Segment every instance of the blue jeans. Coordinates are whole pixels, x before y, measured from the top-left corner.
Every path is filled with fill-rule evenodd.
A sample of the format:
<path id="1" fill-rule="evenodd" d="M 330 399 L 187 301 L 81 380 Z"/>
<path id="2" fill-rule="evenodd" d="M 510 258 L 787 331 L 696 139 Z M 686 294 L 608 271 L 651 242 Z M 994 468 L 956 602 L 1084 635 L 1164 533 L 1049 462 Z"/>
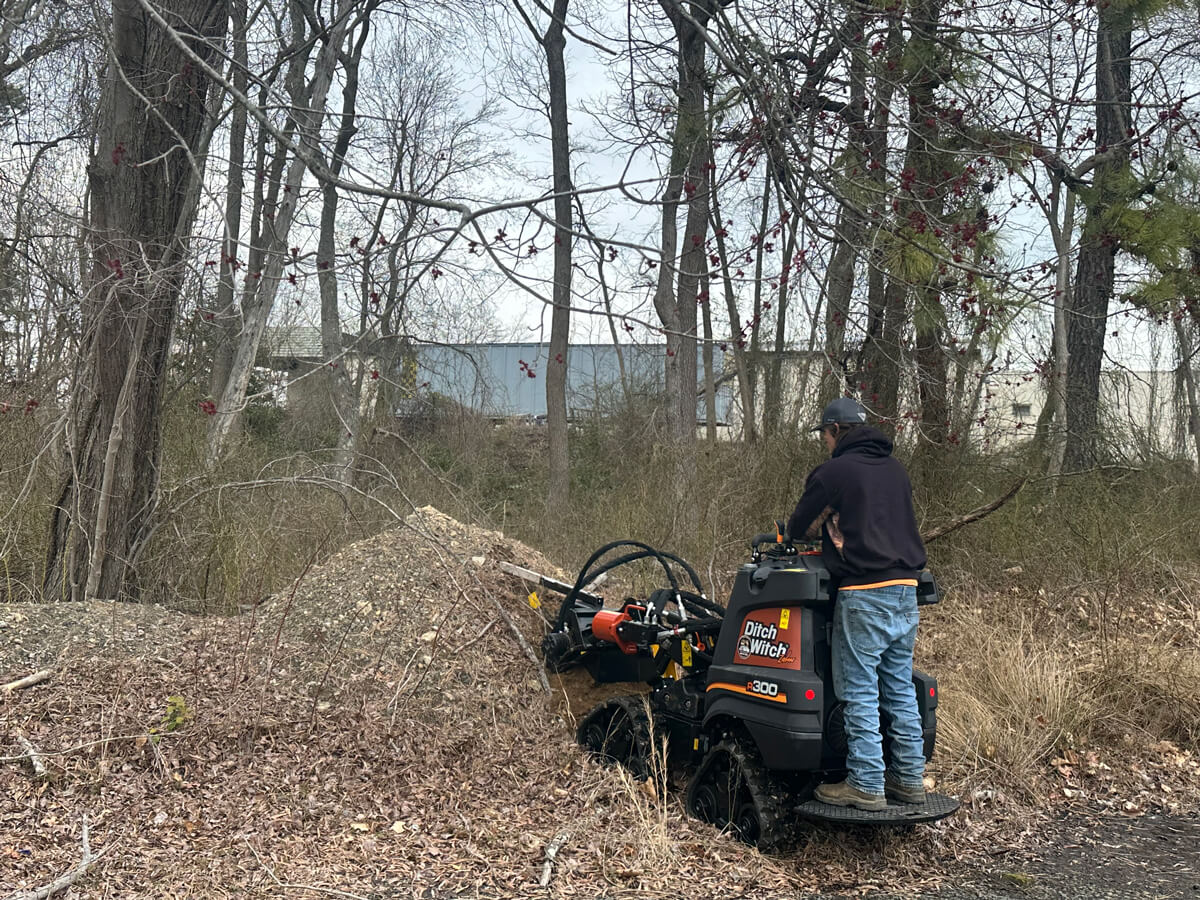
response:
<path id="1" fill-rule="evenodd" d="M 850 785 L 876 795 L 884 792 L 885 765 L 880 722 L 880 709 L 890 718 L 891 759 L 886 769 L 903 785 L 916 786 L 922 783 L 924 764 L 922 729 L 912 677 L 913 651 L 918 624 L 915 586 L 893 585 L 888 587 L 839 591 L 835 609 L 832 654 L 834 688 L 838 698 L 844 702 L 844 720 L 848 746 L 847 765 Z"/>

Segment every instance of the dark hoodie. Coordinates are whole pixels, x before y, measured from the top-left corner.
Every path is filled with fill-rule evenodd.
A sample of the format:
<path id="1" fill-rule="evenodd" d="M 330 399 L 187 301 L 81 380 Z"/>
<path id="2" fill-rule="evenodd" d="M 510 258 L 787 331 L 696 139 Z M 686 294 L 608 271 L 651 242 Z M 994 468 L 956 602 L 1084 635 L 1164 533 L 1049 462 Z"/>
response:
<path id="1" fill-rule="evenodd" d="M 886 581 L 915 578 L 926 563 L 925 549 L 916 525 L 911 485 L 903 464 L 892 456 L 893 442 L 875 428 L 859 425 L 838 442 L 829 461 L 815 468 L 807 479 L 805 491 L 789 521 L 787 532 L 796 539 L 822 537 L 822 559 L 840 587 L 868 585 Z"/>

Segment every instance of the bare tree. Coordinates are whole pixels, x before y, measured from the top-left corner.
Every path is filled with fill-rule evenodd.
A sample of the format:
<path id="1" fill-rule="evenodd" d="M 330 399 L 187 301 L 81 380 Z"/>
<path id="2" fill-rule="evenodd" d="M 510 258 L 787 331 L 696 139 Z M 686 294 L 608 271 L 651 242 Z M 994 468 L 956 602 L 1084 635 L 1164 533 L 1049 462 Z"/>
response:
<path id="1" fill-rule="evenodd" d="M 552 511 L 565 511 L 569 500 L 570 480 L 566 394 L 569 356 L 573 231 L 573 181 L 571 172 L 566 70 L 564 57 L 565 29 L 568 0 L 553 0 L 552 8 L 536 0 L 537 8 L 549 19 L 543 31 L 535 24 L 520 3 L 514 0 L 516 8 L 545 55 L 549 99 L 548 114 L 550 127 L 555 221 L 551 332 L 546 374 L 546 393 L 549 463 L 548 509 Z"/>
<path id="2" fill-rule="evenodd" d="M 1067 345 L 1066 413 L 1067 431 L 1064 464 L 1073 470 L 1094 463 L 1098 457 L 1098 417 L 1101 365 L 1110 304 L 1115 283 L 1115 261 L 1120 241 L 1112 218 L 1117 207 L 1129 200 L 1125 183 L 1129 169 L 1129 140 L 1131 124 L 1131 43 L 1134 15 L 1126 5 L 1109 3 L 1097 7 L 1095 128 L 1097 151 L 1103 158 L 1097 164 L 1079 252 L 1072 303 L 1067 318 Z"/>
<path id="3" fill-rule="evenodd" d="M 666 381 L 668 434 L 677 454 L 677 493 L 682 500 L 694 466 L 694 449 L 697 414 L 697 298 L 701 278 L 707 268 L 705 245 L 709 216 L 709 151 L 705 91 L 706 25 L 712 14 L 711 5 L 660 0 L 660 4 L 674 31 L 678 49 L 675 124 L 671 142 L 669 167 L 662 197 L 662 215 L 658 275 L 653 302 L 666 334 Z M 682 243 L 678 232 L 681 205 L 686 216 Z"/>
<path id="4" fill-rule="evenodd" d="M 92 252 L 92 279 L 84 301 L 84 354 L 72 391 L 69 419 L 67 472 L 53 512 L 44 591 L 54 599 L 121 598 L 137 594 L 135 568 L 156 504 L 161 444 L 160 407 L 183 267 L 203 176 L 203 158 L 215 119 L 209 104 L 212 85 L 179 44 L 208 61 L 216 57 L 227 28 L 228 0 L 170 0 L 159 9 L 174 35 L 146 16 L 138 0 L 113 0 L 111 48 L 100 111 L 100 125 L 88 171 L 91 204 L 88 226 Z"/>
<path id="5" fill-rule="evenodd" d="M 222 456 L 244 406 L 251 371 L 289 259 L 288 242 L 304 177 L 314 158 L 320 158 L 321 136 L 328 94 L 349 34 L 361 15 L 368 16 L 357 0 L 340 0 L 332 21 L 317 34 L 306 34 L 312 11 L 304 9 L 306 0 L 290 0 L 289 16 L 293 32 L 291 63 L 288 78 L 288 92 L 292 107 L 293 129 L 303 150 L 311 157 L 293 153 L 285 166 L 283 159 L 285 148 L 279 148 L 274 173 L 286 167 L 286 176 L 272 179 L 270 195 L 265 199 L 263 246 L 252 246 L 242 304 L 242 323 L 238 343 L 230 364 L 230 376 L 221 393 L 211 422 L 206 453 L 211 466 Z M 320 45 L 309 76 L 306 72 L 307 49 L 319 38 Z"/>

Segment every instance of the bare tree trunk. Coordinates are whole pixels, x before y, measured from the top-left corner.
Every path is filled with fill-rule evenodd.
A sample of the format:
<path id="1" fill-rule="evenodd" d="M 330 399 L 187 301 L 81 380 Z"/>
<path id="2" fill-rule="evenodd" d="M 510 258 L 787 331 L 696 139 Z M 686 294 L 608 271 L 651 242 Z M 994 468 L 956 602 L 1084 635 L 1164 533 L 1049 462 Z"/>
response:
<path id="1" fill-rule="evenodd" d="M 699 281 L 707 266 L 704 244 L 708 220 L 708 160 L 710 156 L 705 108 L 704 67 L 706 45 L 703 30 L 712 12 L 698 4 L 691 5 L 687 16 L 676 0 L 659 0 L 672 24 L 678 41 L 678 110 L 672 142 L 670 168 L 663 198 L 660 268 L 653 302 L 667 336 L 666 381 L 668 433 L 676 454 L 675 492 L 683 506 L 688 502 L 685 494 L 694 474 L 694 454 L 697 413 L 697 377 L 696 314 Z M 684 246 L 679 250 L 677 217 L 683 193 L 687 192 Z M 687 510 L 681 506 L 680 516 L 687 518 Z M 678 258 L 678 282 L 674 275 Z"/>
<path id="2" fill-rule="evenodd" d="M 1061 475 L 1066 444 L 1068 408 L 1067 403 L 1067 375 L 1069 366 L 1068 323 L 1068 310 L 1072 309 L 1070 266 L 1070 257 L 1073 238 L 1076 194 L 1069 186 L 1065 193 L 1065 209 L 1061 226 L 1054 227 L 1056 250 L 1056 286 L 1053 313 L 1053 366 L 1050 388 L 1054 415 L 1047 457 L 1047 474 Z M 1057 190 L 1051 209 L 1057 219 Z"/>
<path id="3" fill-rule="evenodd" d="M 763 273 L 765 257 L 765 237 L 769 220 L 771 179 L 767 176 L 764 181 L 760 216 L 756 236 L 752 310 L 749 325 L 750 332 L 748 357 L 750 365 L 748 376 L 756 407 L 762 410 L 763 431 L 766 431 L 765 425 L 768 415 L 765 408 L 770 401 L 768 397 L 763 397 L 760 404 L 759 387 L 761 383 L 762 366 L 761 329 L 763 314 Z"/>
<path id="4" fill-rule="evenodd" d="M 545 32 L 540 34 L 518 2 L 517 7 L 546 56 L 555 219 L 554 282 L 552 292 L 551 334 L 546 373 L 546 395 L 549 463 L 548 508 L 552 511 L 565 511 L 568 507 L 570 488 L 567 397 L 573 240 L 573 183 L 570 165 L 570 147 L 565 60 L 565 20 L 569 0 L 555 0 Z"/>
<path id="5" fill-rule="evenodd" d="M 1125 202 L 1123 184 L 1129 169 L 1128 129 L 1130 124 L 1132 11 L 1126 6 L 1110 3 L 1099 6 L 1096 40 L 1096 139 L 1098 152 L 1109 154 L 1096 165 L 1079 252 L 1075 287 L 1067 323 L 1068 357 L 1067 361 L 1066 410 L 1067 431 L 1063 465 L 1074 471 L 1099 462 L 1099 387 L 1108 313 L 1115 282 L 1115 258 L 1119 248 L 1117 235 L 1111 230 L 1114 208 Z"/>
<path id="6" fill-rule="evenodd" d="M 206 454 L 209 465 L 214 465 L 222 455 L 244 407 L 247 389 L 255 358 L 274 303 L 287 259 L 287 243 L 307 163 L 302 158 L 294 156 L 288 165 L 282 200 L 264 212 L 266 244 L 259 255 L 263 262 L 262 267 L 248 270 L 246 294 L 243 300 L 242 329 L 231 364 L 230 377 L 219 399 L 208 436 Z M 290 89 L 298 139 L 309 153 L 319 155 L 319 137 L 328 93 L 355 7 L 355 0 L 341 0 L 335 21 L 330 25 L 315 62 L 311 79 L 306 85 L 295 75 L 296 67 L 289 73 Z M 293 22 L 298 30 L 303 28 L 304 15 L 298 3 L 292 3 Z"/>
<path id="7" fill-rule="evenodd" d="M 717 185 L 711 188 L 711 218 L 716 243 L 725 299 L 731 334 L 730 341 L 737 371 L 737 380 L 742 411 L 742 437 L 749 443 L 756 442 L 757 436 L 754 384 L 751 375 L 736 294 L 733 284 L 729 259 L 725 238 L 727 231 L 720 214 Z"/>
<path id="8" fill-rule="evenodd" d="M 908 88 L 910 112 L 905 167 L 915 172 L 914 185 L 901 200 L 898 218 L 933 223 L 943 214 L 945 179 L 938 170 L 938 155 L 943 152 L 937 124 L 939 111 L 934 93 L 943 76 L 938 70 L 940 63 L 939 28 L 942 0 L 919 0 L 911 6 L 910 22 L 911 36 L 906 53 L 919 61 Z M 939 289 L 932 281 L 913 285 L 915 295 L 914 333 L 918 400 L 921 413 L 919 448 L 934 466 L 946 446 L 949 422 L 947 387 L 948 370 L 945 348 L 945 316 Z M 910 252 L 923 252 L 913 247 Z"/>
<path id="9" fill-rule="evenodd" d="M 870 213 L 873 232 L 869 256 L 867 328 L 860 356 L 859 386 L 864 404 L 879 416 L 881 428 L 891 431 L 897 414 L 900 357 L 899 326 L 896 312 L 889 314 L 889 308 L 899 306 L 898 315 L 903 318 L 906 305 L 904 292 L 898 293 L 887 276 L 883 242 L 878 239 L 877 231 L 886 220 L 885 199 L 887 195 L 888 145 L 887 137 L 891 119 L 891 106 L 897 83 L 895 78 L 881 72 L 865 143 L 869 157 L 868 172 L 870 196 L 875 198 Z M 890 13 L 884 60 L 886 72 L 899 71 L 903 62 L 904 44 L 901 18 L 898 10 Z"/>
<path id="10" fill-rule="evenodd" d="M 236 104 L 231 113 L 224 231 L 219 269 L 220 274 L 213 311 L 213 359 L 209 385 L 209 396 L 219 396 L 228 381 L 240 318 L 234 302 L 234 280 L 238 267 L 244 188 L 244 169 L 248 111 L 244 104 Z M 248 91 L 247 0 L 231 0 L 231 40 L 233 47 L 232 84 L 244 97 Z"/>
<path id="11" fill-rule="evenodd" d="M 850 393 L 848 361 L 846 357 L 845 337 L 852 304 L 856 271 L 855 264 L 865 231 L 864 216 L 856 201 L 841 203 L 835 228 L 835 242 L 827 274 L 824 347 L 825 365 L 818 395 L 818 408 L 822 408 L 834 399 Z M 849 75 L 850 87 L 850 111 L 846 116 L 850 127 L 852 158 L 856 169 L 867 170 L 866 163 L 870 156 L 868 129 L 865 114 L 867 109 L 866 78 L 867 60 L 865 41 L 867 18 L 864 13 L 852 38 Z"/>
<path id="12" fill-rule="evenodd" d="M 702 354 L 705 412 L 706 438 L 709 445 L 714 445 L 717 439 L 716 386 L 714 371 L 713 330 L 710 303 L 710 292 L 706 289 L 701 301 L 703 337 Z"/>
<path id="13" fill-rule="evenodd" d="M 846 393 L 845 337 L 854 287 L 856 247 L 861 242 L 862 230 L 861 218 L 847 207 L 842 206 L 835 232 L 835 243 L 827 275 L 828 283 L 825 319 L 824 351 L 825 361 L 818 406 L 822 408 L 834 399 Z"/>
<path id="14" fill-rule="evenodd" d="M 1190 331 L 1191 323 L 1186 323 L 1179 318 L 1173 320 L 1179 351 L 1179 366 L 1186 392 L 1187 404 L 1187 432 L 1194 442 L 1198 465 L 1200 465 L 1200 393 L 1198 393 L 1194 359 L 1195 349 Z"/>
<path id="15" fill-rule="evenodd" d="M 73 388 L 69 415 L 68 470 L 52 514 L 44 590 L 50 600 L 136 597 L 136 559 L 155 509 L 161 444 L 161 403 L 187 243 L 203 179 L 202 162 L 211 130 L 210 81 L 143 10 L 137 0 L 113 0 L 112 41 L 101 101 L 99 130 L 88 169 L 90 195 L 91 286 L 84 300 L 85 358 Z M 224 37 L 229 13 L 228 0 L 169 0 L 158 8 L 196 53 L 211 61 Z"/>
<path id="16" fill-rule="evenodd" d="M 352 484 L 360 418 L 359 394 L 349 374 L 342 334 L 338 294 L 338 278 L 335 239 L 339 190 L 328 182 L 322 189 L 323 201 L 317 252 L 317 274 L 321 303 L 321 339 L 323 356 L 328 362 L 324 373 L 329 387 L 330 398 L 338 428 L 334 467 L 336 479 L 346 486 Z M 352 50 L 342 56 L 344 74 L 341 117 L 331 157 L 326 164 L 334 178 L 340 174 L 351 141 L 357 129 L 354 123 L 359 85 L 359 65 L 369 32 L 369 19 L 365 17 Z M 365 348 L 360 345 L 357 349 L 359 374 L 355 378 L 360 380 Z"/>
<path id="17" fill-rule="evenodd" d="M 778 295 L 775 304 L 776 322 L 774 348 L 767 371 L 764 410 L 764 430 L 769 435 L 779 434 L 781 429 L 783 400 L 782 381 L 782 365 L 786 347 L 786 320 L 792 264 L 795 254 L 799 225 L 799 216 L 786 213 L 782 196 L 779 196 L 779 206 L 782 220 L 786 216 L 785 230 L 786 234 L 781 266 Z M 804 377 L 797 389 L 806 393 L 809 389 L 808 371 L 810 359 L 806 357 Z"/>

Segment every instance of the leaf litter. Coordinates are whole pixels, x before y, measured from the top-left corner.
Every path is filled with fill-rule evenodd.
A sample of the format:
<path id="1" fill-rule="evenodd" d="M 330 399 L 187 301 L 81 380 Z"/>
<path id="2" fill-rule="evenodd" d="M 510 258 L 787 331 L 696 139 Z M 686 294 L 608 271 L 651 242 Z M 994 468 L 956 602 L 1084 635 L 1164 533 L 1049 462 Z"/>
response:
<path id="1" fill-rule="evenodd" d="M 13 678 L 48 665 L 56 669 L 50 682 L 0 698 L 0 819 L 0 891 L 37 888 L 69 870 L 79 858 L 79 828 L 86 814 L 94 850 L 112 847 L 92 874 L 71 889 L 79 897 L 266 897 L 337 892 L 371 898 L 527 897 L 774 897 L 826 892 L 933 888 L 955 867 L 988 859 L 998 845 L 1011 850 L 1036 844 L 1043 819 L 993 796 L 970 796 L 958 817 L 908 832 L 808 830 L 793 853 L 768 857 L 683 816 L 680 786 L 669 773 L 650 786 L 588 759 L 573 743 L 574 722 L 594 703 L 629 686 L 595 686 L 582 672 L 553 677 L 549 695 L 515 632 L 536 649 L 545 630 L 546 607 L 531 609 L 526 585 L 495 567 L 500 560 L 563 577 L 540 553 L 496 531 L 466 525 L 428 507 L 412 513 L 402 525 L 347 547 L 301 576 L 290 590 L 237 617 L 201 617 L 151 606 L 102 602 L 0 607 L 0 675 Z M 49 778 L 33 779 L 16 738 L 19 732 L 43 752 Z M 1174 746 L 1160 749 L 1164 769 L 1188 771 L 1194 756 Z M 548 888 L 541 887 L 548 847 L 559 841 Z M 1057 759 L 1050 780 L 1080 765 Z M 1084 760 L 1083 770 L 1100 773 L 1099 760 Z"/>

